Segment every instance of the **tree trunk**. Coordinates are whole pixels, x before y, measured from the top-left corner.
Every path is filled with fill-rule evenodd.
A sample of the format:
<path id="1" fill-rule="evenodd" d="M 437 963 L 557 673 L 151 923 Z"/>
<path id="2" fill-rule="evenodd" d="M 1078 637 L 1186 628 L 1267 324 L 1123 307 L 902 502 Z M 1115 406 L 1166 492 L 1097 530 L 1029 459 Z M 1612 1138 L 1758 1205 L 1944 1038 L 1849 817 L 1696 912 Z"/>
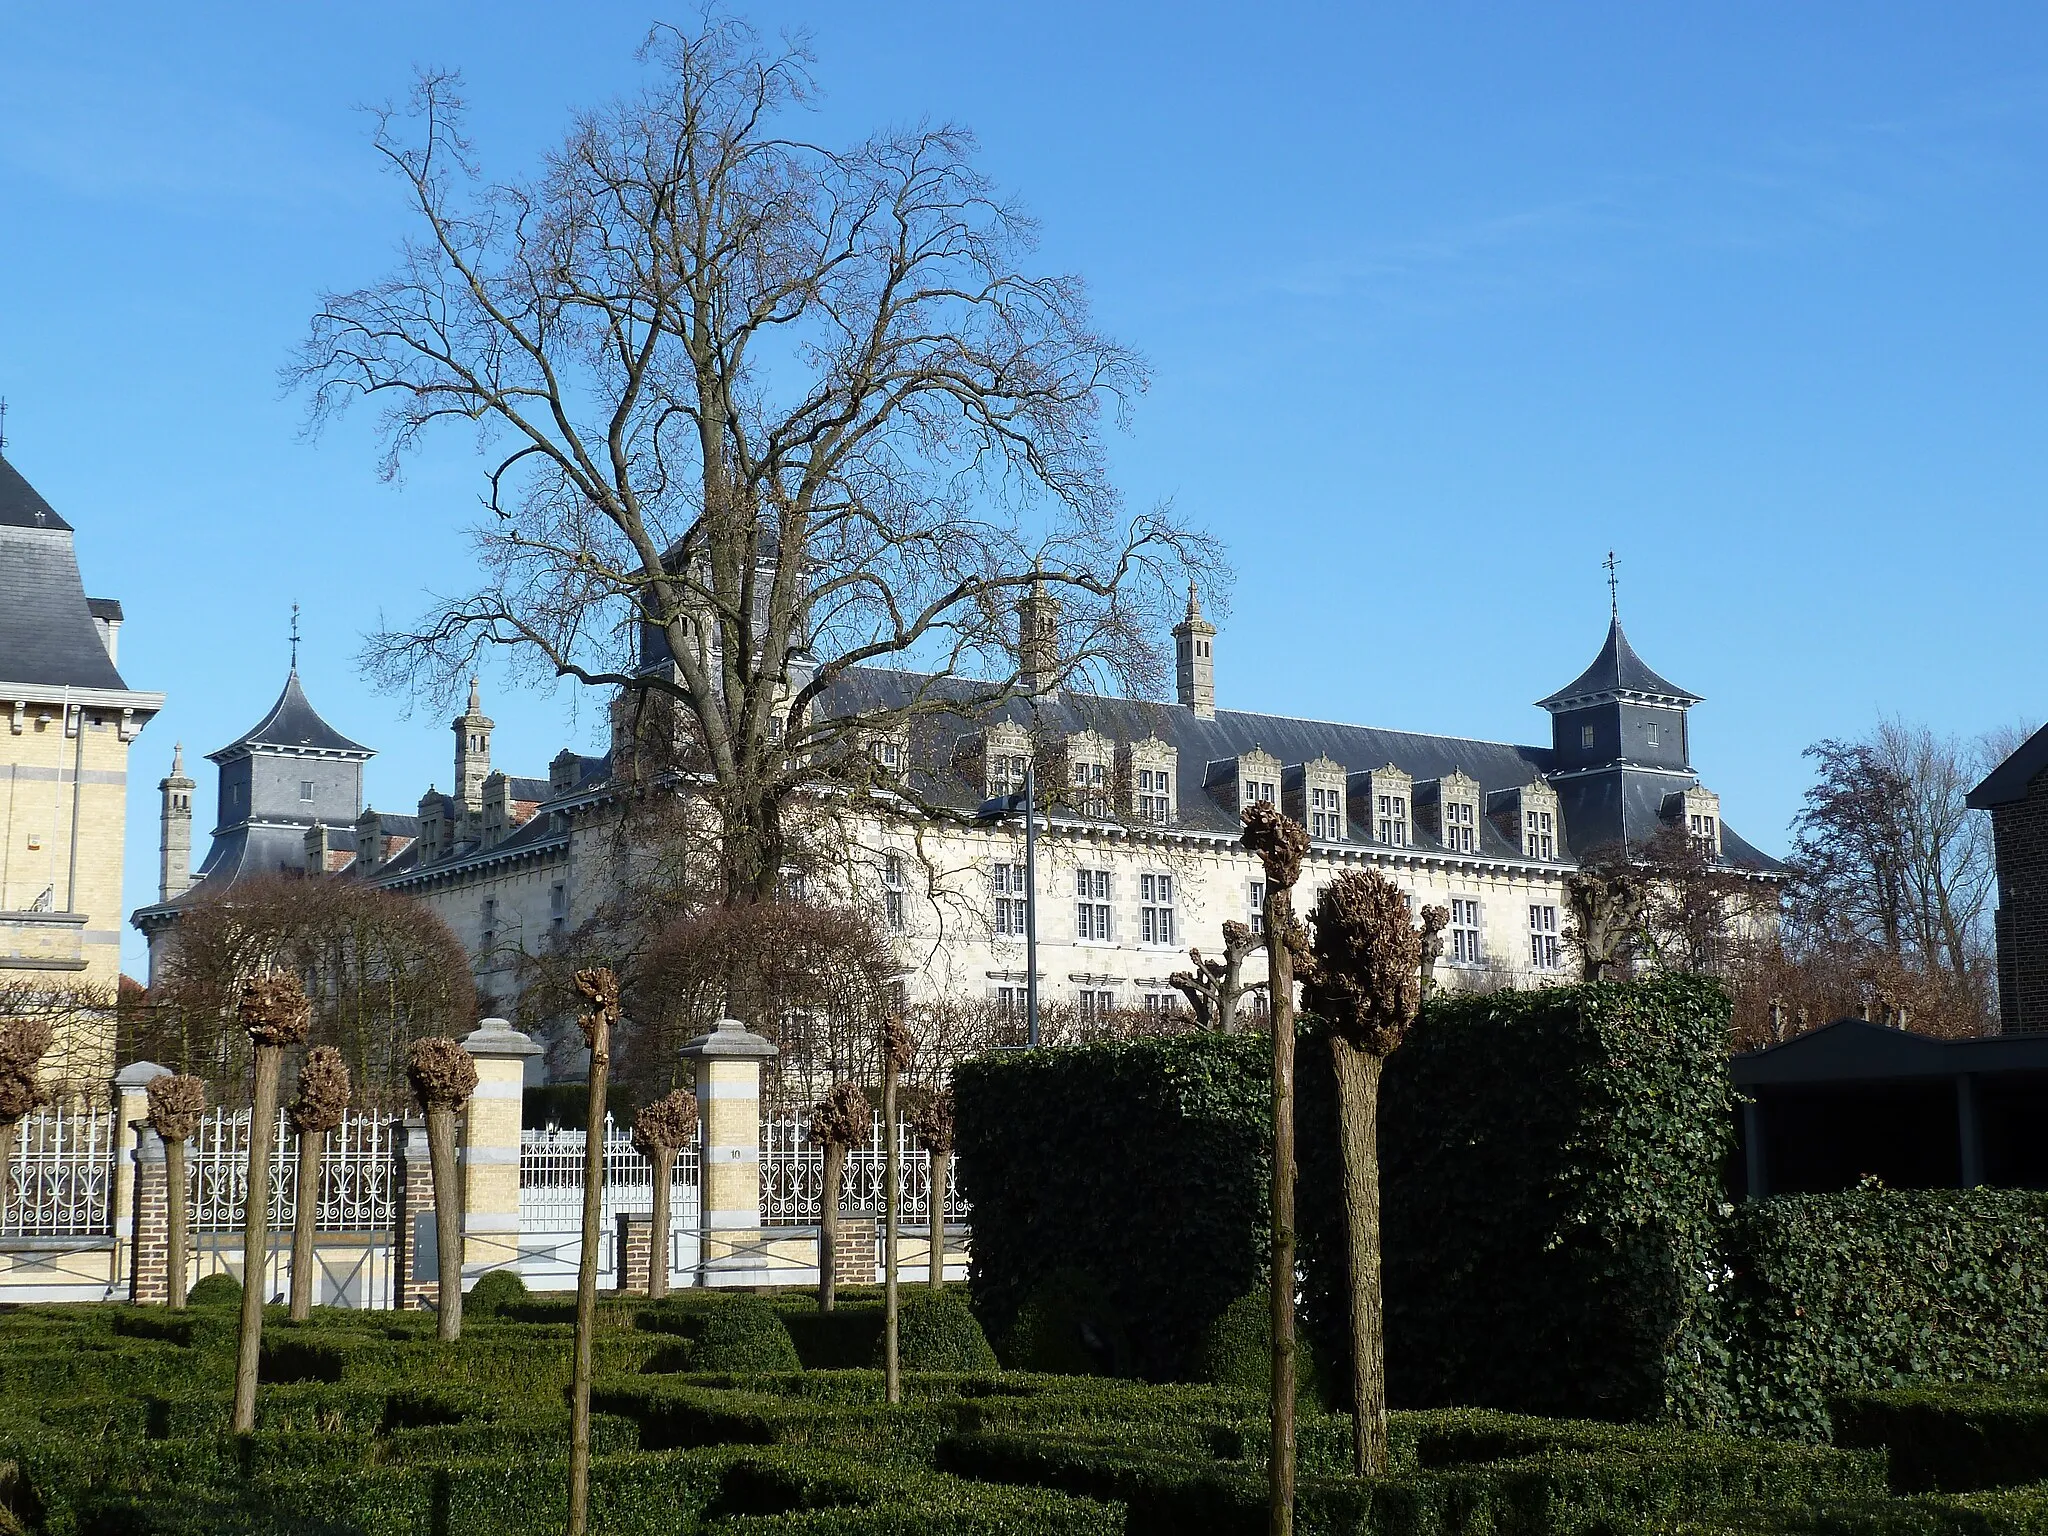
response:
<path id="1" fill-rule="evenodd" d="M 950 1173 L 950 1145 L 934 1145 L 929 1149 L 928 1198 L 929 1232 L 928 1255 L 928 1287 L 933 1290 L 941 1290 L 944 1284 L 946 1229 L 945 1205 Z"/>
<path id="2" fill-rule="evenodd" d="M 605 1112 L 609 1057 L 609 1017 L 602 1007 L 594 1010 L 584 1168 L 584 1194 L 572 1376 L 572 1410 L 568 1536 L 584 1536 L 588 1529 L 589 1475 L 591 1455 L 590 1397 L 604 1170 Z"/>
<path id="3" fill-rule="evenodd" d="M 885 1044 L 883 1074 L 883 1126 L 885 1141 L 884 1197 L 884 1339 L 885 1401 L 893 1404 L 902 1401 L 898 1341 L 898 1298 L 897 1255 L 900 1160 L 896 1106 L 898 1070 L 892 1053 Z"/>
<path id="4" fill-rule="evenodd" d="M 650 1248 L 647 1293 L 649 1300 L 660 1300 L 668 1294 L 671 1205 L 671 1182 L 676 1153 L 674 1148 L 656 1145 L 653 1152 L 653 1183 L 650 1228 Z"/>
<path id="5" fill-rule="evenodd" d="M 1271 1302 L 1271 1436 L 1269 1463 L 1269 1536 L 1292 1536 L 1295 1486 L 1295 1200 L 1294 1059 L 1295 1035 L 1292 957 L 1285 940 L 1292 927 L 1291 895 L 1268 884 L 1265 908 L 1273 1035 L 1272 1098 L 1273 1164 L 1271 1187 L 1272 1242 L 1269 1287 Z"/>
<path id="6" fill-rule="evenodd" d="M 282 1050 L 276 1045 L 257 1045 L 254 1054 L 254 1080 L 249 1138 L 245 1203 L 243 1279 L 236 1374 L 231 1431 L 238 1434 L 253 1433 L 268 1259 L 268 1204 L 271 1155 L 274 1140 Z"/>
<path id="7" fill-rule="evenodd" d="M 1337 1089 L 1344 1176 L 1344 1203 L 1347 1223 L 1355 1469 L 1361 1475 L 1383 1475 L 1388 1468 L 1388 1426 L 1385 1385 L 1379 1178 L 1376 1141 L 1378 1092 L 1384 1059 L 1332 1035 L 1330 1043 Z"/>
<path id="8" fill-rule="evenodd" d="M 450 1107 L 434 1107 L 425 1111 L 436 1216 L 438 1292 L 437 1340 L 451 1343 L 460 1337 L 462 1309 L 461 1270 L 464 1244 L 459 1177 L 455 1144 L 455 1111 Z"/>
<path id="9" fill-rule="evenodd" d="M 167 1191 L 167 1226 L 168 1301 L 172 1309 L 183 1309 L 187 1303 L 188 1236 L 185 1143 L 182 1139 L 167 1140 L 165 1144 Z"/>
<path id="10" fill-rule="evenodd" d="M 298 1138 L 297 1181 L 292 1250 L 292 1273 L 289 1314 L 292 1321 L 303 1322 L 309 1319 L 315 1285 L 314 1244 L 318 1221 L 321 1171 L 327 1132 L 302 1131 Z"/>
<path id="11" fill-rule="evenodd" d="M 828 1141 L 823 1148 L 819 1219 L 819 1308 L 821 1312 L 833 1312 L 836 1303 L 835 1257 L 840 1186 L 846 1151 L 845 1146 L 836 1141 Z"/>

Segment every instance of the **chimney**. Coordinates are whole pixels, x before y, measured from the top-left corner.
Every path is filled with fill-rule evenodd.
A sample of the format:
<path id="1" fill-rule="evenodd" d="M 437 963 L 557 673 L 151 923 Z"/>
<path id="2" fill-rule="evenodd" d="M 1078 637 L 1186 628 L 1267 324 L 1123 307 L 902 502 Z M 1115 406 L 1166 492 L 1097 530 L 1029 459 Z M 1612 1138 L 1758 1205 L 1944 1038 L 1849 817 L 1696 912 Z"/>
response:
<path id="1" fill-rule="evenodd" d="M 1190 581 L 1186 614 L 1182 622 L 1173 629 L 1176 651 L 1177 700 L 1183 706 L 1192 709 L 1199 719 L 1215 719 L 1215 701 L 1213 662 L 1213 640 L 1218 630 L 1203 617 L 1194 583 Z"/>
<path id="2" fill-rule="evenodd" d="M 160 834 L 160 876 L 159 901 L 170 901 L 191 887 L 192 796 L 197 783 L 185 775 L 182 765 L 182 743 L 174 744 L 174 761 L 170 773 L 159 785 L 161 796 Z"/>

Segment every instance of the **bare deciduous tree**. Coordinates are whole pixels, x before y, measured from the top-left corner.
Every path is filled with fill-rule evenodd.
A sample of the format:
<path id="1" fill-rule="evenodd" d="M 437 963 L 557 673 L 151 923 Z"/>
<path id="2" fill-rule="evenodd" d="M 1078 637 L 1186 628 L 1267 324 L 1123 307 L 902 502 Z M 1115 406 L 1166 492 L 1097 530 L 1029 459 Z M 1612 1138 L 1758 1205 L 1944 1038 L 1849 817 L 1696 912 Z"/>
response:
<path id="1" fill-rule="evenodd" d="M 620 989 L 615 973 L 601 967 L 579 972 L 574 981 L 587 1009 L 578 1020 L 590 1052 L 588 1105 L 585 1137 L 584 1188 L 572 1371 L 572 1407 L 568 1536 L 583 1536 L 588 1528 L 589 1476 L 591 1453 L 590 1393 L 593 1371 L 598 1256 L 602 1207 L 605 1109 L 612 1029 L 620 1014 Z M 666 1266 L 666 1236 L 664 1232 L 662 1263 Z"/>
<path id="2" fill-rule="evenodd" d="M 286 377 L 309 394 L 316 427 L 360 397 L 380 402 L 386 472 L 439 425 L 476 431 L 489 458 L 480 586 L 370 647 L 385 679 L 448 690 L 484 648 L 506 647 L 547 673 L 621 690 L 641 738 L 676 747 L 717 815 L 726 899 L 767 899 L 784 864 L 782 808 L 808 786 L 861 795 L 876 788 L 864 741 L 936 711 L 975 711 L 1046 685 L 1037 663 L 1147 693 L 1164 682 L 1163 634 L 1185 579 L 1216 576 L 1215 547 L 1161 511 L 1127 518 L 1106 472 L 1101 428 L 1145 383 L 1137 357 L 1095 329 L 1079 279 L 1027 270 L 1032 224 L 975 169 L 972 137 L 950 125 L 885 132 L 838 151 L 807 142 L 783 120 L 812 97 L 811 58 L 801 39 L 776 52 L 740 21 L 714 17 L 692 34 L 658 26 L 642 51 L 652 79 L 637 95 L 582 114 L 532 178 L 485 182 L 464 136 L 457 78 L 423 75 L 407 112 L 378 113 L 375 143 L 404 188 L 419 230 L 383 281 L 325 299 Z M 914 667 L 936 679 L 907 698 L 821 708 L 857 667 Z M 1019 658 L 1013 625 L 1020 600 L 1039 591 L 1063 605 L 1053 654 Z"/>
<path id="3" fill-rule="evenodd" d="M 1238 1014 L 1239 1003 L 1247 993 L 1261 991 L 1265 983 L 1245 983 L 1242 972 L 1244 960 L 1261 946 L 1248 925 L 1233 920 L 1223 923 L 1223 957 L 1206 959 L 1199 947 L 1188 950 L 1193 969 L 1170 974 L 1168 982 L 1187 998 L 1198 1029 L 1214 1029 L 1227 1034 L 1239 1033 L 1243 1027 Z"/>
<path id="4" fill-rule="evenodd" d="M 344 1123 L 352 1089 L 349 1070 L 339 1051 L 331 1046 L 316 1046 L 308 1052 L 299 1072 L 297 1092 L 286 1113 L 298 1140 L 298 1150 L 290 1302 L 291 1321 L 308 1321 L 314 1288 L 314 1253 L 325 1145 L 328 1135 Z"/>
<path id="5" fill-rule="evenodd" d="M 927 1277 L 930 1290 L 943 1289 L 944 1282 L 946 1231 L 946 1197 L 949 1184 L 950 1162 L 955 1136 L 955 1100 L 950 1088 L 926 1094 L 912 1116 L 913 1131 L 924 1144 L 930 1159 L 928 1194 L 929 1227 Z"/>
<path id="6" fill-rule="evenodd" d="M 642 1106 L 635 1117 L 632 1135 L 635 1147 L 649 1158 L 652 1170 L 652 1197 L 650 1227 L 650 1255 L 647 1294 L 650 1300 L 659 1300 L 668 1293 L 672 1179 L 676 1153 L 695 1142 L 699 1107 L 694 1092 L 678 1087 L 666 1095 Z"/>
<path id="7" fill-rule="evenodd" d="M 41 1063 L 54 1038 L 54 1025 L 46 1018 L 0 1017 L 0 1222 L 4 1222 L 9 1203 L 13 1146 L 19 1123 L 50 1097 L 40 1080 Z"/>
<path id="8" fill-rule="evenodd" d="M 1618 849 L 1591 851 L 1578 869 L 1566 877 L 1564 888 L 1571 918 L 1562 939 L 1580 957 L 1583 980 L 1595 983 L 1625 972 L 1643 937 L 1644 915 L 1652 895 L 1646 875 Z"/>
<path id="9" fill-rule="evenodd" d="M 872 1113 L 866 1096 L 854 1084 L 837 1083 L 813 1109 L 809 1123 L 810 1140 L 822 1149 L 822 1172 L 819 1201 L 819 1311 L 832 1312 L 836 1305 L 835 1263 L 838 1211 L 845 1160 L 849 1149 L 868 1136 Z"/>
<path id="10" fill-rule="evenodd" d="M 164 1143 L 167 1187 L 167 1229 L 168 1305 L 181 1310 L 186 1304 L 189 1261 L 189 1216 L 187 1206 L 186 1143 L 197 1133 L 206 1105 L 206 1083 L 196 1076 L 171 1074 L 151 1079 L 146 1088 L 149 1123 Z"/>

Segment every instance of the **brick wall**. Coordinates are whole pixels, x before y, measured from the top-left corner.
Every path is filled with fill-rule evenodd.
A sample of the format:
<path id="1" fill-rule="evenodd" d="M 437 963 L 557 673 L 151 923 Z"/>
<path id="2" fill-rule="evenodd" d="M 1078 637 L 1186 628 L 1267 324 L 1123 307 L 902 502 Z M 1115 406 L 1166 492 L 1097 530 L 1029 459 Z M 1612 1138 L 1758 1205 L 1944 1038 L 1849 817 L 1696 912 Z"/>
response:
<path id="1" fill-rule="evenodd" d="M 2036 779 L 2023 799 L 1992 808 L 2000 907 L 1996 922 L 2001 1028 L 2008 1030 L 2048 1028 L 2048 774 Z"/>
<path id="2" fill-rule="evenodd" d="M 167 1166 L 153 1132 L 146 1132 L 145 1139 L 155 1144 L 153 1158 L 146 1149 L 135 1163 L 133 1257 L 130 1281 L 130 1300 L 136 1304 L 165 1305 L 169 1300 L 169 1239 Z"/>
<path id="3" fill-rule="evenodd" d="M 645 1294 L 648 1287 L 652 1254 L 652 1215 L 647 1213 L 622 1213 L 617 1216 L 618 1231 L 617 1240 L 617 1284 L 620 1291 L 630 1294 Z"/>
<path id="4" fill-rule="evenodd" d="M 838 1220 L 832 1259 L 835 1283 L 868 1285 L 876 1282 L 878 1227 L 874 1217 L 842 1213 Z"/>

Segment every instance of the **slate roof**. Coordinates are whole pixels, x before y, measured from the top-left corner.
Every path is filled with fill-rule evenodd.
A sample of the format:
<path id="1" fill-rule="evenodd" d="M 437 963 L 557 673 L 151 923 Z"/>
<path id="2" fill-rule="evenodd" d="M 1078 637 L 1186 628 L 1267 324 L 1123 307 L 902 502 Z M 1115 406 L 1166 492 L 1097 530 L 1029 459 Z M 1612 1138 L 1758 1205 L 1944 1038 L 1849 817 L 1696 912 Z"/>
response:
<path id="1" fill-rule="evenodd" d="M 546 778 L 508 776 L 508 791 L 510 799 L 516 802 L 537 802 L 546 800 L 550 795 L 550 781 Z"/>
<path id="2" fill-rule="evenodd" d="M 262 720 L 231 743 L 207 755 L 212 761 L 220 764 L 256 748 L 266 748 L 350 755 L 366 760 L 376 752 L 343 736 L 320 717 L 304 694 L 297 671 L 293 668 L 277 701 Z"/>
<path id="3" fill-rule="evenodd" d="M 206 859 L 193 885 L 172 900 L 138 908 L 131 919 L 137 927 L 146 929 L 152 919 L 169 917 L 172 913 L 245 880 L 285 872 L 303 875 L 305 868 L 305 835 L 313 823 L 310 819 L 302 823 L 242 822 L 215 833 Z M 339 840 L 346 829 L 331 825 L 329 832 Z"/>
<path id="4" fill-rule="evenodd" d="M 1856 1082 L 1881 1083 L 1931 1077 L 2048 1072 L 2048 1033 L 2028 1033 L 1958 1039 L 1937 1038 L 1847 1017 L 1774 1046 L 1734 1055 L 1730 1062 L 1732 1079 L 1738 1087 Z"/>
<path id="5" fill-rule="evenodd" d="M 2023 799 L 2034 781 L 2048 766 L 2048 726 L 2044 726 L 2024 742 L 1968 794 L 1967 805 L 1974 809 L 1987 809 Z"/>
<path id="6" fill-rule="evenodd" d="M 120 692 L 129 691 L 101 641 L 78 571 L 72 529 L 5 459 L 0 459 L 0 681 L 50 688 L 74 687 Z"/>
<path id="7" fill-rule="evenodd" d="M 1611 623 L 1604 645 L 1592 663 L 1571 684 L 1538 701 L 1538 707 L 1555 710 L 1605 695 L 1620 694 L 1648 695 L 1661 700 L 1674 700 L 1688 706 L 1704 701 L 1699 697 L 1669 682 L 1649 668 L 1633 650 L 1615 616 Z"/>

